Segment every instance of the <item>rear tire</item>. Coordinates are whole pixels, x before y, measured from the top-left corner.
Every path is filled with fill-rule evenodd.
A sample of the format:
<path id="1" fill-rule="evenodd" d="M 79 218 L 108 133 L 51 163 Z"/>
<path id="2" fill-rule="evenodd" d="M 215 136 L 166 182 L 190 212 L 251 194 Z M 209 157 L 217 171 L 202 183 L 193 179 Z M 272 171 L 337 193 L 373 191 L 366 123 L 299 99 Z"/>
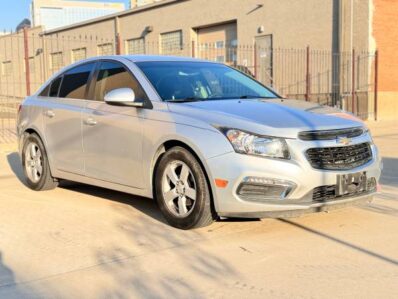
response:
<path id="1" fill-rule="evenodd" d="M 33 133 L 26 136 L 24 140 L 22 152 L 22 164 L 28 187 L 36 191 L 41 191 L 55 189 L 58 185 L 58 181 L 52 177 L 49 165 L 48 157 L 44 146 L 39 136 Z"/>
<path id="2" fill-rule="evenodd" d="M 155 179 L 155 185 L 156 199 L 162 213 L 170 225 L 180 229 L 189 229 L 207 226 L 211 224 L 215 219 L 215 214 L 212 208 L 210 190 L 203 169 L 197 160 L 189 151 L 182 147 L 177 146 L 172 148 L 163 155 L 156 170 Z"/>

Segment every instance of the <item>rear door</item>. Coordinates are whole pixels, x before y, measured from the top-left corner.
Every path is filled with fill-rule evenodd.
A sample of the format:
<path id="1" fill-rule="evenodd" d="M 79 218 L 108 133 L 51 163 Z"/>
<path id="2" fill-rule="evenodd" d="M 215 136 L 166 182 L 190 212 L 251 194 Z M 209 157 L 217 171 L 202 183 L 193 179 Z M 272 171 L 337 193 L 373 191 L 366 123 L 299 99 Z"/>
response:
<path id="1" fill-rule="evenodd" d="M 46 106 L 43 111 L 44 115 L 45 135 L 47 143 L 47 149 L 52 160 L 53 166 L 55 169 L 72 173 L 80 174 L 84 174 L 84 162 L 82 142 L 82 120 L 81 115 L 86 103 L 87 85 L 91 73 L 94 69 L 95 63 L 88 63 L 76 67 L 66 72 L 54 80 L 51 85 Z"/>
<path id="2" fill-rule="evenodd" d="M 130 88 L 134 90 L 137 99 L 147 100 L 147 96 L 133 74 L 122 64 L 116 61 L 101 61 L 98 66 L 95 77 L 90 88 L 90 93 L 91 101 L 88 101 L 83 116 L 83 143 L 85 158 L 85 175 L 97 179 L 137 188 L 143 188 L 142 161 L 143 125 L 144 119 L 142 116 L 144 110 L 126 106 L 116 106 L 105 103 L 104 98 L 106 93 L 112 90 L 120 88 Z"/>

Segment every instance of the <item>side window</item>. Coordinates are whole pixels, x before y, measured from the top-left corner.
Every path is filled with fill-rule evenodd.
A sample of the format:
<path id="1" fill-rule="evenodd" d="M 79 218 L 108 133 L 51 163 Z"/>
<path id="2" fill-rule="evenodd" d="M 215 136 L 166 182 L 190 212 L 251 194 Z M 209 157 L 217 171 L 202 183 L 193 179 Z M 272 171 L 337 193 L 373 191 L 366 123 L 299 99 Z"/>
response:
<path id="1" fill-rule="evenodd" d="M 52 82 L 51 82 L 48 84 L 47 85 L 39 95 L 39 96 L 44 97 L 48 97 L 49 95 L 49 93 L 51 85 Z"/>
<path id="2" fill-rule="evenodd" d="M 95 63 L 87 63 L 89 64 L 84 64 L 76 67 L 68 71 L 64 75 L 64 79 L 63 79 L 59 94 L 59 97 L 64 98 L 81 99 L 85 99 L 85 95 L 88 81 L 90 74 L 94 67 Z"/>
<path id="3" fill-rule="evenodd" d="M 57 78 L 51 83 L 50 90 L 48 96 L 51 97 L 57 97 L 58 95 L 59 88 L 62 80 L 62 76 L 61 76 Z"/>
<path id="4" fill-rule="evenodd" d="M 137 99 L 146 100 L 147 96 L 137 80 L 130 74 L 122 64 L 115 62 L 102 62 L 100 66 L 96 82 L 94 96 L 94 100 L 99 101 L 103 101 L 106 93 L 112 90 L 120 88 L 131 88 L 134 92 Z"/>

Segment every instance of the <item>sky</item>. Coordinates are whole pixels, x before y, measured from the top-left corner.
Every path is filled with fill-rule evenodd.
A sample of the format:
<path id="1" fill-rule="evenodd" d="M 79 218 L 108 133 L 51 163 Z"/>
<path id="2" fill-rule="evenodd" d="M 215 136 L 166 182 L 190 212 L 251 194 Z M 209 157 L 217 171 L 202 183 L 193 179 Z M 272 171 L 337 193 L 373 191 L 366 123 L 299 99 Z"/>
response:
<path id="1" fill-rule="evenodd" d="M 5 31 L 3 30 L 10 31 L 11 29 L 14 31 L 16 27 L 22 20 L 26 18 L 30 18 L 30 14 L 29 9 L 31 0 L 0 0 L 0 31 Z M 125 2 L 127 8 L 128 6 L 129 0 L 87 0 L 94 2 Z"/>

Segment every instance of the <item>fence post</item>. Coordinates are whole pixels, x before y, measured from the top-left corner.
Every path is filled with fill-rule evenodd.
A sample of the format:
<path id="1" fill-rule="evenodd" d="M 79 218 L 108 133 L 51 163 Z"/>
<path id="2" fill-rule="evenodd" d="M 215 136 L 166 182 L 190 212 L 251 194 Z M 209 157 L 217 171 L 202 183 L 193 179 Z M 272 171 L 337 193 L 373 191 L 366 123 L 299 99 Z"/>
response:
<path id="1" fill-rule="evenodd" d="M 356 103 L 355 98 L 356 93 L 355 90 L 356 86 L 355 85 L 355 79 L 356 75 L 355 71 L 356 63 L 355 53 L 355 49 L 353 49 L 352 52 L 352 87 L 352 113 L 355 114 Z"/>
<path id="2" fill-rule="evenodd" d="M 26 95 L 29 96 L 30 96 L 31 92 L 30 87 L 30 74 L 29 55 L 28 34 L 28 28 L 26 27 L 23 28 L 24 44 L 24 52 L 25 68 L 26 86 Z"/>
<path id="3" fill-rule="evenodd" d="M 307 46 L 306 51 L 306 93 L 305 97 L 306 101 L 309 101 L 310 99 L 310 48 L 311 47 Z"/>
<path id="4" fill-rule="evenodd" d="M 253 58 L 254 64 L 254 78 L 258 79 L 257 78 L 257 45 L 255 41 L 254 44 L 254 49 L 253 53 L 254 57 L 253 56 L 254 60 Z"/>
<path id="5" fill-rule="evenodd" d="M 378 65 L 379 53 L 377 49 L 375 52 L 375 73 L 374 92 L 374 120 L 377 121 L 378 117 L 378 71 L 379 63 Z"/>
<path id="6" fill-rule="evenodd" d="M 196 41 L 192 40 L 192 47 L 191 52 L 192 58 L 195 58 L 196 53 L 195 52 L 195 42 Z"/>
<path id="7" fill-rule="evenodd" d="M 121 38 L 120 33 L 117 33 L 116 36 L 116 55 L 121 55 Z"/>

